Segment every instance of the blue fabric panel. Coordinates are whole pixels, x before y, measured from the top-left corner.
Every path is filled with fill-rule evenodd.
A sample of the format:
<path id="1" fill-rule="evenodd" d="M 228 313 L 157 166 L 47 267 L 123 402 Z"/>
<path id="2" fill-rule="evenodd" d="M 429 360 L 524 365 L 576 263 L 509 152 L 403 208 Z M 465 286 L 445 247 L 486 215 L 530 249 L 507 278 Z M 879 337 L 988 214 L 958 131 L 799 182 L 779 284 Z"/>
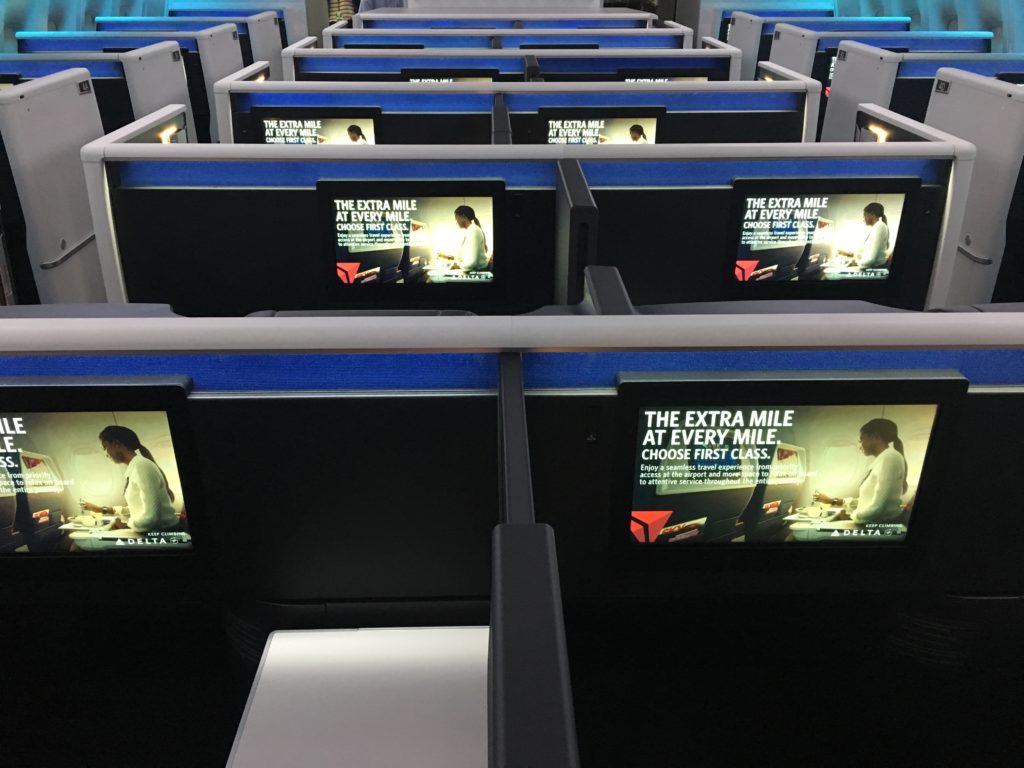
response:
<path id="1" fill-rule="evenodd" d="M 511 19 L 439 19 L 422 20 L 395 19 L 364 21 L 364 28 L 379 29 L 470 29 L 479 28 L 510 29 L 514 28 L 515 20 Z"/>
<path id="2" fill-rule="evenodd" d="M 951 31 L 949 32 L 909 32 L 906 36 L 874 37 L 870 34 L 851 33 L 847 39 L 883 49 L 900 48 L 911 51 L 930 52 L 940 51 L 953 52 L 970 52 L 987 53 L 991 51 L 992 33 Z M 834 37 L 818 39 L 817 50 L 822 51 L 837 48 L 842 39 Z"/>
<path id="3" fill-rule="evenodd" d="M 842 179 L 868 177 L 918 177 L 924 183 L 941 184 L 947 181 L 951 161 L 920 159 L 820 159 L 792 158 L 790 159 L 695 161 L 584 161 L 581 165 L 590 187 L 644 187 L 657 186 L 680 187 L 721 186 L 732 185 L 734 178 L 831 178 Z"/>
<path id="4" fill-rule="evenodd" d="M 16 74 L 25 79 L 37 78 L 74 68 L 87 68 L 93 78 L 124 78 L 124 70 L 120 61 L 113 58 L 109 60 L 36 60 L 12 56 L 0 58 L 0 73 L 9 74 Z"/>
<path id="5" fill-rule="evenodd" d="M 494 98 L 492 93 L 455 93 L 416 91 L 408 93 L 362 92 L 302 93 L 267 91 L 267 92 L 233 94 L 233 101 L 237 110 L 248 111 L 255 107 L 379 107 L 385 112 L 413 112 L 492 113 Z"/>
<path id="6" fill-rule="evenodd" d="M 144 35 L 134 36 L 114 36 L 110 33 L 93 32 L 68 33 L 64 32 L 19 32 L 17 38 L 18 52 L 23 53 L 101 51 L 105 48 L 137 48 L 168 41 L 177 42 L 183 50 L 196 51 L 198 46 L 194 37 L 175 38 L 171 37 L 148 37 Z"/>
<path id="7" fill-rule="evenodd" d="M 529 388 L 572 388 L 615 387 L 618 372 L 675 371 L 846 370 L 941 368 L 958 370 L 974 384 L 1001 385 L 1024 384 L 1024 349 L 969 349 L 965 350 L 860 350 L 709 352 L 527 353 L 524 357 L 524 380 Z"/>
<path id="8" fill-rule="evenodd" d="M 833 17 L 835 13 L 831 10 L 819 9 L 757 9 L 757 15 L 764 17 Z M 728 19 L 733 17 L 733 10 L 722 10 L 722 19 Z"/>
<path id="9" fill-rule="evenodd" d="M 0 356 L 0 376 L 151 375 L 179 374 L 192 376 L 196 391 L 246 391 L 460 389 L 493 388 L 497 386 L 497 355 L 482 353 L 462 354 L 229 354 L 207 355 L 190 354 L 172 355 L 60 355 Z"/>
<path id="10" fill-rule="evenodd" d="M 898 70 L 897 77 L 904 78 L 934 78 L 938 69 L 944 67 L 950 67 L 986 76 L 994 76 L 1005 73 L 1024 73 L 1024 56 L 1019 59 L 997 59 L 981 58 L 974 60 L 945 60 L 937 59 L 921 60 L 908 60 L 901 63 Z"/>
<path id="11" fill-rule="evenodd" d="M 522 20 L 522 28 L 527 29 L 580 29 L 601 28 L 605 29 L 620 28 L 646 28 L 646 22 L 638 19 L 612 19 L 585 19 L 581 20 L 559 19 L 543 20 L 539 19 L 529 20 Z"/>
<path id="12" fill-rule="evenodd" d="M 319 180 L 454 179 L 503 179 L 509 188 L 554 188 L 557 182 L 557 163 L 538 161 L 504 162 L 481 162 L 425 161 L 405 163 L 341 161 L 333 163 L 319 162 L 194 162 L 134 161 L 115 163 L 119 170 L 121 186 L 130 187 L 314 187 Z"/>
<path id="13" fill-rule="evenodd" d="M 101 31 L 200 31 L 221 23 L 231 23 L 227 21 L 219 22 L 213 22 L 201 20 L 195 21 L 188 17 L 148 19 L 147 17 L 124 17 L 116 20 L 102 21 L 96 21 L 96 30 Z M 248 25 L 243 22 L 235 22 L 236 29 L 242 34 L 249 34 Z M 227 19 L 236 17 L 223 17 Z"/>
<path id="14" fill-rule="evenodd" d="M 437 354 L 186 354 L 48 355 L 0 356 L 0 376 L 148 375 L 179 374 L 192 376 L 197 392 L 235 391 L 414 390 L 493 389 L 497 384 L 497 355 L 488 353 L 441 353 Z M 614 388 L 618 372 L 632 371 L 854 370 L 939 368 L 960 370 L 974 385 L 1024 385 L 1024 349 L 962 349 L 958 350 L 826 350 L 804 351 L 593 352 L 529 353 L 524 354 L 524 379 L 528 389 Z"/>
<path id="15" fill-rule="evenodd" d="M 433 36 L 428 33 L 418 36 L 390 36 L 386 34 L 365 35 L 355 34 L 348 31 L 339 31 L 332 36 L 333 48 L 342 49 L 346 44 L 403 45 L 420 45 L 431 48 L 465 48 L 490 49 L 492 45 L 490 35 L 441 36 Z"/>
<path id="16" fill-rule="evenodd" d="M 503 45 L 506 49 L 528 45 L 597 44 L 601 49 L 614 48 L 648 49 L 657 48 L 679 49 L 683 47 L 683 39 L 681 35 L 658 34 L 657 31 L 647 30 L 633 35 L 624 35 L 578 34 L 562 36 L 554 35 L 507 35 L 502 37 Z"/>
<path id="17" fill-rule="evenodd" d="M 314 57 L 296 56 L 295 63 L 297 73 L 337 72 L 354 73 L 397 73 L 404 69 L 482 69 L 497 70 L 503 74 L 523 74 L 525 70 L 525 61 L 521 55 L 498 56 L 491 58 L 475 56 L 451 56 L 425 57 L 405 55 L 389 55 L 382 52 L 380 57 L 370 56 L 350 57 L 343 53 L 330 57 Z"/>
<path id="18" fill-rule="evenodd" d="M 909 22 L 896 17 L 876 17 L 868 21 L 863 20 L 853 21 L 842 18 L 827 18 L 806 19 L 795 22 L 785 22 L 813 31 L 869 31 L 873 32 L 888 31 L 909 31 Z M 762 34 L 770 34 L 774 32 L 776 25 L 774 21 L 762 25 Z"/>
<path id="19" fill-rule="evenodd" d="M 241 8 L 219 9 L 214 7 L 210 8 L 176 9 L 170 11 L 167 16 L 174 17 L 180 16 L 183 17 L 227 17 L 250 16 L 266 12 L 275 12 L 279 19 L 284 19 L 284 13 L 283 9 L 265 8 L 261 6 L 249 8 Z"/>
<path id="20" fill-rule="evenodd" d="M 710 92 L 655 93 L 631 92 L 620 93 L 601 92 L 587 93 L 509 93 L 504 95 L 504 101 L 510 112 L 535 112 L 542 107 L 611 107 L 634 106 L 664 106 L 670 112 L 714 111 L 719 112 L 768 111 L 795 111 L 803 109 L 805 98 L 804 93 L 790 92 Z"/>
<path id="21" fill-rule="evenodd" d="M 613 73 L 620 69 L 641 69 L 645 70 L 668 69 L 691 69 L 728 72 L 730 59 L 726 57 L 697 56 L 691 57 L 656 57 L 589 57 L 585 55 L 560 57 L 547 57 L 539 50 L 536 55 L 541 70 L 546 73 L 556 74 L 565 73 Z"/>

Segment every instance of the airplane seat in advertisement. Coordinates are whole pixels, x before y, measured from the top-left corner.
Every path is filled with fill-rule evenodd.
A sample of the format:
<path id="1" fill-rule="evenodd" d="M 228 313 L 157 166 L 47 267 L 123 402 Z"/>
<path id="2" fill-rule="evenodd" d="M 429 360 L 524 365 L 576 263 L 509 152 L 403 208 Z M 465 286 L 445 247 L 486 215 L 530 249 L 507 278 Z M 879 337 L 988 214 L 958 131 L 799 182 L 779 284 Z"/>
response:
<path id="1" fill-rule="evenodd" d="M 24 543 L 23 536 L 14 529 L 17 509 L 17 498 L 14 492 L 13 483 L 7 470 L 0 466 L 0 553 L 7 553 L 12 552 Z"/>

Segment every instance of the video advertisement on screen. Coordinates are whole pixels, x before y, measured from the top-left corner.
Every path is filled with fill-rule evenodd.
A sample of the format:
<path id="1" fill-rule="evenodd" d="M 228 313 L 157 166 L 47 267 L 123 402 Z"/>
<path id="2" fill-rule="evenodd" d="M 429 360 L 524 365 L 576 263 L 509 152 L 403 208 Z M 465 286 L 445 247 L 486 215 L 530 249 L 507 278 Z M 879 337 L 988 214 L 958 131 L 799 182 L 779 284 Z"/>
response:
<path id="1" fill-rule="evenodd" d="M 936 416 L 937 404 L 905 404 L 897 405 L 818 405 L 715 407 L 652 407 L 639 410 L 629 537 L 634 544 L 679 546 L 706 543 L 900 543 L 906 538 Z"/>
<path id="2" fill-rule="evenodd" d="M 617 378 L 618 428 L 615 512 L 610 521 L 610 544 L 624 563 L 643 567 L 654 562 L 701 567 L 728 557 L 733 564 L 761 562 L 766 568 L 781 552 L 812 568 L 854 563 L 846 555 L 822 553 L 888 551 L 888 563 L 910 563 L 927 541 L 956 520 L 942 497 L 956 459 L 967 380 L 955 370 L 621 372 Z"/>
<path id="3" fill-rule="evenodd" d="M 656 143 L 659 119 L 665 116 L 665 108 L 641 107 L 637 108 L 561 107 L 542 107 L 537 110 L 536 122 L 518 140 L 524 143 L 535 143 L 553 145 L 594 145 L 639 146 Z"/>
<path id="4" fill-rule="evenodd" d="M 266 117 L 261 119 L 263 144 L 318 145 L 322 144 L 352 146 L 375 144 L 374 118 L 368 116 L 358 117 L 330 118 L 311 118 L 301 119 Z"/>
<path id="5" fill-rule="evenodd" d="M 160 411 L 0 412 L 0 554 L 28 554 L 125 553 L 164 551 L 188 551 L 192 547 L 186 502 L 167 413 Z"/>
<path id="6" fill-rule="evenodd" d="M 467 83 L 492 83 L 500 76 L 498 70 L 476 69 L 417 69 L 403 68 L 400 77 L 408 82 L 430 84 Z"/>
<path id="7" fill-rule="evenodd" d="M 643 116 L 628 117 L 581 119 L 548 119 L 547 124 L 547 144 L 598 145 L 639 145 L 656 143 L 657 119 Z"/>
<path id="8" fill-rule="evenodd" d="M 749 191 L 737 183 L 738 248 L 733 271 L 735 281 L 743 283 L 821 281 L 884 281 L 890 278 L 907 197 L 906 192 L 841 193 L 826 191 L 786 191 L 783 184 L 773 191 Z"/>
<path id="9" fill-rule="evenodd" d="M 348 194 L 327 194 L 336 286 L 343 291 L 364 286 L 428 287 L 445 285 L 455 287 L 488 285 L 494 282 L 497 254 L 495 224 L 495 197 L 491 195 L 429 194 L 429 186 L 419 185 L 424 194 L 410 188 L 404 195 L 399 186 L 390 188 L 390 194 L 362 193 L 355 187 Z"/>
<path id="10" fill-rule="evenodd" d="M 709 77 L 705 75 L 692 76 L 690 75 L 681 75 L 677 76 L 669 75 L 661 75 L 650 73 L 636 74 L 626 75 L 622 77 L 623 82 L 630 83 L 637 83 L 646 84 L 690 82 L 709 82 Z"/>

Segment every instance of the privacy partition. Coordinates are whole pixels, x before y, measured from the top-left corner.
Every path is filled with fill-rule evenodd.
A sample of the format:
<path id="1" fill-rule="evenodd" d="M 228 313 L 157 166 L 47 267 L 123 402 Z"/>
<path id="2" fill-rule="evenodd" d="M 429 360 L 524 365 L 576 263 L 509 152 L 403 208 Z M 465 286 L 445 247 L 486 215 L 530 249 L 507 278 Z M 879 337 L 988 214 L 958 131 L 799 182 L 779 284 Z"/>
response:
<path id="1" fill-rule="evenodd" d="M 551 733 L 567 734 L 574 718 L 547 706 L 569 694 L 556 587 L 567 605 L 570 642 L 589 614 L 628 645 L 644 615 L 672 610 L 689 622 L 700 605 L 761 605 L 785 627 L 795 604 L 837 599 L 857 614 L 849 622 L 948 593 L 985 597 L 1018 594 L 1024 584 L 1015 555 L 1024 543 L 1001 478 L 1013 475 L 1021 451 L 1024 318 L 980 314 L 895 316 L 835 315 L 695 318 L 434 318 L 45 321 L 12 321 L 0 342 L 5 410 L 16 446 L 30 452 L 33 480 L 56 473 L 99 503 L 119 492 L 96 435 L 113 420 L 138 430 L 186 502 L 192 549 L 155 551 L 125 531 L 61 531 L 78 546 L 122 539 L 121 551 L 46 555 L 44 536 L 0 559 L 7 595 L 68 600 L 68 589 L 99 590 L 116 574 L 151 596 L 157 584 L 197 600 L 244 594 L 272 618 L 257 624 L 228 615 L 226 631 L 256 668 L 268 630 L 292 630 L 274 635 L 245 721 L 264 750 L 242 752 L 254 743 L 240 737 L 235 756 L 301 765 L 311 746 L 349 735 L 332 753 L 338 759 L 370 733 L 389 740 L 377 756 L 408 743 L 421 765 L 425 742 L 450 727 L 454 708 L 462 737 L 476 734 L 472 765 L 575 765 L 572 755 L 547 746 Z M 812 493 L 854 494 L 869 465 L 857 446 L 860 426 L 878 418 L 897 424 L 905 452 L 907 488 L 894 521 L 838 520 L 835 508 L 810 502 Z M 615 729 L 621 702 L 590 698 L 588 680 L 609 674 L 603 644 L 593 654 L 569 653 L 584 755 L 610 744 L 624 755 L 637 749 L 632 730 Z M 31 524 L 48 533 L 77 498 L 47 488 L 0 497 L 0 533 L 5 542 Z M 533 467 L 527 484 L 499 448 L 499 414 L 511 411 L 500 360 L 509 349 L 523 352 L 523 428 L 509 444 Z M 141 400 L 127 391 L 137 376 L 192 378 L 175 398 Z M 484 627 L 470 643 L 443 646 L 444 628 L 399 642 L 402 627 Z M 396 698 L 387 718 L 357 717 L 359 703 L 377 702 L 401 687 L 418 695 Z M 534 499 L 537 523 L 550 525 L 555 536 L 504 512 L 516 496 Z M 690 714 L 669 695 L 666 722 L 688 713 L 690 727 L 716 727 L 718 710 Z M 513 737 L 494 763 L 483 756 L 484 713 L 493 718 L 488 732 Z M 307 424 L 297 459 L 269 440 Z M 726 653 L 711 663 L 712 688 L 738 659 Z M 616 667 L 638 687 L 640 656 L 632 654 Z M 690 741 L 677 749 L 659 743 L 646 751 L 654 757 L 693 752 Z M 338 724 L 332 704 L 347 696 L 357 706 Z M 543 728 L 516 731 L 536 711 L 548 714 Z M 418 705 L 428 711 L 395 732 L 396 720 Z M 608 636 L 594 632 L 568 647 L 577 652 Z M 542 612 L 524 612 L 544 584 Z M 988 511 L 981 523 L 962 512 L 974 504 Z M 665 662 L 656 654 L 643 669 L 655 677 Z M 432 726 L 417 746 L 409 737 L 423 722 Z M 598 739 L 590 722 L 608 723 L 610 738 Z M 62 390 L 44 389 L 40 377 L 61 378 Z M 469 687 L 475 708 L 453 707 Z M 449 755 L 456 744 L 447 741 L 429 753 Z M 210 578 L 195 579 L 200 564 L 214 567 Z M 87 408 L 76 390 L 94 390 Z M 294 693 L 284 706 L 274 690 Z"/>
<path id="2" fill-rule="evenodd" d="M 216 81 L 243 68 L 237 30 L 233 24 L 225 24 L 196 32 L 17 32 L 19 53 L 87 51 L 124 52 L 166 41 L 176 42 L 181 50 L 198 137 L 200 141 L 207 142 L 217 133 L 213 86 Z"/>
<path id="3" fill-rule="evenodd" d="M 899 53 L 853 41 L 842 41 L 839 46 L 831 94 L 825 114 L 821 138 L 825 141 L 849 140 L 852 114 L 859 103 L 875 103 L 919 121 L 924 121 L 934 89 L 936 71 L 943 67 L 950 67 L 1014 83 L 1024 82 L 1024 54 L 962 53 L 939 52 L 925 53 Z"/>
<path id="4" fill-rule="evenodd" d="M 172 411 L 187 427 L 181 465 L 197 556 L 210 557 L 227 587 L 280 607 L 286 626 L 382 626 L 382 616 L 487 623 L 492 528 L 502 521 L 497 430 L 498 351 L 522 349 L 536 518 L 556 530 L 564 597 L 577 604 L 618 597 L 798 593 L 945 591 L 985 593 L 1018 591 L 1023 580 L 1012 554 L 1024 544 L 997 478 L 1012 472 L 1021 446 L 1022 316 L 977 313 L 932 315 L 771 315 L 754 318 L 461 318 L 269 319 L 10 321 L 0 346 L 6 376 L 190 376 L 194 388 Z M 740 468 L 785 461 L 770 477 L 793 483 L 738 482 L 720 490 L 664 484 L 664 508 L 696 511 L 658 542 L 660 524 L 634 525 L 634 495 L 619 492 L 639 478 L 639 464 L 685 467 L 685 459 L 638 460 L 642 442 L 631 439 L 644 410 L 747 411 L 750 405 L 775 406 L 779 423 L 729 441 L 759 453 L 770 429 L 786 455 L 736 460 Z M 884 408 L 903 434 L 916 497 L 899 535 L 863 535 L 864 524 L 807 520 L 812 489 L 838 494 L 861 479 L 856 429 Z M 305 436 L 302 472 L 338 482 L 254 482 L 243 468 L 266 465 L 268 424 L 318 424 Z M 734 540 L 758 521 L 735 512 L 746 508 L 794 535 L 767 551 L 763 542 Z M 5 581 L 42 577 L 50 562 L 5 559 Z M 983 525 L 967 525 L 958 511 L 974 502 L 992 511 Z M 429 491 L 454 464 L 462 477 L 442 494 Z M 856 413 L 808 412 L 840 396 Z M 710 530 L 729 521 L 734 534 L 714 547 Z M 87 560 L 78 564 L 81 580 L 111 564 Z M 680 382 L 686 377 L 704 382 L 703 400 Z M 971 383 L 965 397 L 948 392 L 959 376 Z M 832 372 L 833 391 L 823 392 L 818 372 Z M 989 444 L 990 453 L 956 451 L 964 445 Z M 651 386 L 623 385 L 644 371 Z M 6 396 L 6 414 L 20 415 L 18 401 Z M 403 482 L 379 482 L 397 466 Z M 750 389 L 766 399 L 749 403 Z M 940 407 L 934 433 L 927 428 Z M 962 471 L 979 481 L 963 484 Z"/>
<path id="5" fill-rule="evenodd" d="M 753 79 L 755 69 L 758 62 L 769 61 L 777 24 L 784 23 L 813 31 L 910 31 L 911 17 L 874 17 L 804 17 L 757 15 L 737 11 L 732 17 L 728 42 L 743 51 L 744 65 L 742 79 Z"/>
<path id="6" fill-rule="evenodd" d="M 103 128 L 88 70 L 74 67 L 0 91 L 0 224 L 2 228 L 0 270 L 6 302 L 30 304 L 36 303 L 91 302 L 102 300 L 104 292 L 97 270 L 98 260 L 79 154 L 82 145 L 103 135 Z"/>
<path id="7" fill-rule="evenodd" d="M 830 17 L 837 16 L 835 0 L 786 0 L 782 3 L 777 0 L 676 0 L 674 17 L 676 21 L 693 28 L 698 37 L 711 36 L 723 41 L 728 42 L 731 31 L 730 21 L 734 13 L 740 11 L 763 16 Z"/>
<path id="8" fill-rule="evenodd" d="M 864 44 L 889 50 L 907 52 L 953 52 L 990 53 L 993 35 L 989 32 L 955 31 L 871 32 L 817 32 L 786 24 L 779 24 L 776 28 L 774 41 L 771 51 L 771 61 L 816 79 L 823 84 L 822 102 L 819 114 L 819 137 L 821 132 L 832 87 L 832 80 L 839 58 L 839 44 L 845 41 L 856 41 Z"/>
<path id="9" fill-rule="evenodd" d="M 547 81 L 635 81 L 722 80 L 738 79 L 741 57 L 738 49 L 723 44 L 710 49 L 627 49 L 579 51 L 554 49 L 530 52 L 491 50 L 430 49 L 399 51 L 389 50 L 328 50 L 315 48 L 315 38 L 308 38 L 282 52 L 285 80 L 415 81 L 438 82 L 491 80 L 504 82 L 543 79 Z"/>
<path id="10" fill-rule="evenodd" d="M 597 13 L 557 11 L 548 12 L 468 10 L 454 10 L 447 12 L 432 13 L 414 10 L 407 7 L 391 7 L 356 13 L 350 20 L 354 29 L 451 29 L 466 28 L 523 29 L 532 28 L 583 29 L 646 28 L 655 26 L 659 18 L 656 14 L 623 8 L 607 8 Z"/>
<path id="11" fill-rule="evenodd" d="M 777 82 L 653 83 L 444 83 L 253 82 L 251 67 L 217 83 L 218 122 L 221 142 L 284 144 L 429 144 L 549 143 L 556 144 L 783 142 L 813 140 L 819 84 L 797 74 Z"/>
<path id="12" fill-rule="evenodd" d="M 279 19 L 273 11 L 246 16 L 147 17 L 141 16 L 99 16 L 95 18 L 96 30 L 101 31 L 199 31 L 226 23 L 233 23 L 237 30 L 243 64 L 247 66 L 257 61 L 267 61 L 271 67 L 271 76 L 275 79 L 281 79 L 281 51 L 283 47 L 279 30 Z"/>
<path id="13" fill-rule="evenodd" d="M 283 47 L 294 43 L 310 34 L 310 28 L 307 23 L 307 10 L 305 0 L 274 0 L 265 3 L 253 2 L 253 0 L 203 0 L 166 0 L 164 5 L 165 15 L 172 17 L 225 17 L 248 16 L 268 11 L 274 12 L 279 21 L 278 26 Z"/>
<path id="14" fill-rule="evenodd" d="M 169 104 L 187 104 L 190 125 L 194 125 L 187 81 L 178 43 L 167 41 L 121 53 L 70 53 L 0 54 L 0 83 L 11 85 L 29 81 L 71 68 L 80 67 L 89 71 L 104 130 L 108 133 Z"/>
<path id="15" fill-rule="evenodd" d="M 957 248 L 959 269 L 951 293 L 951 303 L 977 304 L 976 296 L 990 297 L 997 302 L 1024 302 L 1024 88 L 1001 79 L 945 67 L 935 72 L 935 87 L 926 118 L 928 125 L 966 137 L 977 146 L 977 159 Z"/>
<path id="16" fill-rule="evenodd" d="M 599 29 L 574 28 L 570 29 L 534 28 L 512 29 L 407 29 L 351 28 L 346 20 L 326 28 L 323 32 L 322 42 L 324 49 L 392 48 L 508 48 L 512 49 L 579 48 L 691 48 L 693 43 L 693 30 L 668 21 L 664 27 L 628 29 L 603 28 Z"/>
<path id="17" fill-rule="evenodd" d="M 83 149 L 109 301 L 169 302 L 181 314 L 241 314 L 257 310 L 347 307 L 462 309 L 489 314 L 526 311 L 546 304 L 578 302 L 583 266 L 595 263 L 619 267 L 636 304 L 747 298 L 863 299 L 916 309 L 944 302 L 973 156 L 973 146 L 905 120 L 921 141 L 896 144 L 764 144 L 645 146 L 435 147 L 425 159 L 422 147 L 199 146 L 136 147 L 110 136 Z M 275 211 L 275 228 L 224 225 L 250 219 L 254 211 Z M 864 211 L 883 206 L 887 229 L 866 230 Z M 176 222 L 158 242 L 149 235 L 157 220 Z"/>
<path id="18" fill-rule="evenodd" d="M 147 153 L 115 136 L 84 149 L 95 214 L 103 223 L 102 242 L 109 248 L 103 269 L 109 301 L 139 301 L 144 294 L 174 295 L 171 304 L 182 314 L 231 315 L 269 309 L 374 308 L 456 308 L 484 312 L 519 312 L 555 302 L 565 304 L 569 275 L 581 282 L 587 252 L 576 242 L 588 236 L 576 219 L 579 213 L 559 167 L 558 149 L 535 148 L 532 161 L 524 149 L 438 147 L 427 160 L 422 147 L 315 147 L 234 145 L 206 154 Z M 167 206 L 184 206 L 172 230 L 156 243 L 150 235 L 152 217 L 165 217 Z M 248 220 L 255 210 L 274 210 L 274 228 L 224 226 L 222 222 Z M 479 243 L 467 245 L 455 218 L 468 206 Z M 126 163 L 111 162 L 123 152 Z"/>

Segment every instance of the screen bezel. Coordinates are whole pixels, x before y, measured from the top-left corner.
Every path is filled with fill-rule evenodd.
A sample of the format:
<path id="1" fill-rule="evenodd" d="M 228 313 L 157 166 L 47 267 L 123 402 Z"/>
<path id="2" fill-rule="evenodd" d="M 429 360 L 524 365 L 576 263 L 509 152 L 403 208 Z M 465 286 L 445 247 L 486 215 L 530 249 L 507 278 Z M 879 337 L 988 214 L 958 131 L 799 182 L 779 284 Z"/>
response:
<path id="1" fill-rule="evenodd" d="M 3 412 L 7 414 L 28 413 L 63 413 L 121 411 L 145 411 L 166 413 L 183 495 L 188 510 L 188 527 L 193 546 L 188 551 L 159 551 L 52 553 L 12 553 L 0 555 L 0 563 L 37 561 L 56 562 L 102 561 L 135 562 L 142 560 L 182 560 L 204 555 L 208 536 L 203 501 L 202 481 L 198 472 L 199 462 L 187 409 L 187 398 L 192 382 L 186 377 L 35 377 L 22 379 L 8 377 L 0 379 L 0 394 L 3 398 Z"/>
<path id="2" fill-rule="evenodd" d="M 868 301 L 897 301 L 903 296 L 911 295 L 904 284 L 906 275 L 910 274 L 907 264 L 912 258 L 916 241 L 913 226 L 922 219 L 921 179 L 916 177 L 898 177 L 842 179 L 833 178 L 734 178 L 733 185 L 730 230 L 723 277 L 722 296 L 727 299 L 858 299 Z M 905 194 L 901 226 L 893 252 L 889 277 L 879 280 L 789 281 L 741 282 L 735 279 L 734 271 L 740 248 L 745 198 L 755 196 L 790 196 L 818 194 L 829 195 L 854 194 Z"/>
<path id="3" fill-rule="evenodd" d="M 332 199 L 336 197 L 398 198 L 417 197 L 491 197 L 493 201 L 492 247 L 498 243 L 507 243 L 507 208 L 505 183 L 501 180 L 410 180 L 389 181 L 369 180 L 322 180 L 317 183 L 318 213 L 325 275 L 328 282 L 329 301 L 338 308 L 411 309 L 428 308 L 439 309 L 462 308 L 470 304 L 504 302 L 507 297 L 506 276 L 511 268 L 501 250 L 493 265 L 493 279 L 489 284 L 387 285 L 374 283 L 365 285 L 343 286 L 337 278 Z"/>
<path id="4" fill-rule="evenodd" d="M 264 129 L 262 123 L 263 119 L 270 119 L 284 115 L 286 119 L 321 119 L 369 118 L 374 120 L 375 146 L 378 142 L 377 136 L 384 114 L 382 108 L 378 106 L 369 106 L 365 108 L 351 107 L 299 107 L 289 106 L 275 107 L 257 106 L 250 109 L 249 114 L 253 122 L 253 129 L 262 136 Z M 267 146 L 320 146 L 310 145 L 266 144 L 263 140 L 257 143 Z"/>
<path id="5" fill-rule="evenodd" d="M 611 107 L 607 108 L 599 107 L 545 107 L 538 107 L 537 114 L 537 121 L 535 130 L 540 137 L 546 137 L 548 120 L 559 119 L 587 120 L 598 119 L 620 119 L 624 117 L 637 117 L 654 119 L 663 125 L 667 114 L 667 109 L 663 106 Z M 553 145 L 545 141 L 537 143 L 549 146 L 561 146 L 565 147 L 588 146 L 584 144 L 561 144 Z M 653 146 L 657 146 L 658 142 L 649 142 Z"/>
<path id="6" fill-rule="evenodd" d="M 756 372 L 673 374 L 620 373 L 617 391 L 617 421 L 609 551 L 613 565 L 626 568 L 729 568 L 764 567 L 824 569 L 863 568 L 903 568 L 923 561 L 924 546 L 941 526 L 942 477 L 947 477 L 955 455 L 959 418 L 968 383 L 957 371 L 772 371 Z M 699 545 L 657 546 L 635 545 L 629 541 L 639 409 L 650 407 L 715 407 L 830 405 L 897 405 L 932 404 L 938 406 L 914 501 L 915 509 L 903 542 L 724 543 Z"/>

